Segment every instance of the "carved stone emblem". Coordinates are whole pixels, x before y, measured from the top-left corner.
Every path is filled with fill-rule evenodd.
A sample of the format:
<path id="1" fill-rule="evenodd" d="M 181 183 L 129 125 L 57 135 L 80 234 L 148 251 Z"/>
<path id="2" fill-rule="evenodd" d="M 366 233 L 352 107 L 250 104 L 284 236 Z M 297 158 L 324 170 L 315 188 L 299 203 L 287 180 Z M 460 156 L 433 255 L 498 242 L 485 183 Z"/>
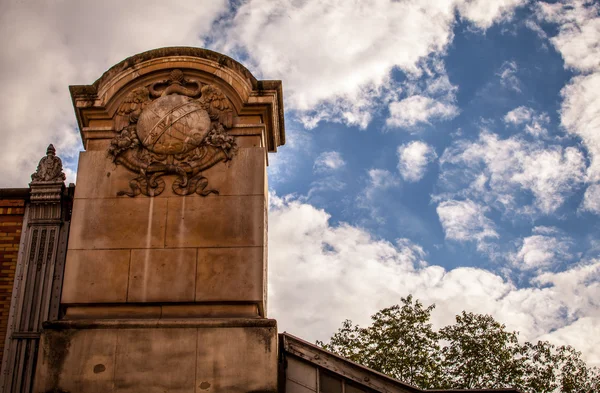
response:
<path id="1" fill-rule="evenodd" d="M 62 162 L 60 158 L 56 156 L 56 151 L 53 145 L 51 143 L 47 149 L 46 156 L 40 160 L 35 173 L 31 174 L 32 183 L 39 183 L 64 182 L 66 178 L 65 174 L 63 172 Z"/>
<path id="2" fill-rule="evenodd" d="M 133 197 L 140 194 L 155 196 L 161 194 L 166 186 L 163 176 L 172 174 L 177 176 L 172 185 L 173 192 L 179 195 L 197 194 L 205 196 L 219 191 L 207 188 L 208 180 L 201 172 L 222 161 L 230 160 L 236 149 L 234 138 L 226 133 L 226 129 L 232 126 L 232 109 L 228 100 L 220 90 L 215 86 L 186 78 L 181 70 L 173 70 L 168 79 L 135 89 L 129 94 L 119 108 L 115 120 L 115 128 L 118 134 L 112 141 L 108 152 L 115 162 L 138 174 L 130 183 L 130 191 L 120 191 L 117 195 L 127 195 Z"/>

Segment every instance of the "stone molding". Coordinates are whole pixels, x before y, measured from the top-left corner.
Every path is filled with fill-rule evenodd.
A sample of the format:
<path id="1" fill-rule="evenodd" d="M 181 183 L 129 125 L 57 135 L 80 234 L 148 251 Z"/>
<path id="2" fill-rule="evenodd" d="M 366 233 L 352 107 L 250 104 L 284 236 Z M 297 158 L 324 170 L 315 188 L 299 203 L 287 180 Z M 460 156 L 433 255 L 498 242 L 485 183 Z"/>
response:
<path id="1" fill-rule="evenodd" d="M 88 140 L 112 138 L 116 136 L 117 132 L 112 120 L 127 96 L 133 89 L 167 79 L 170 72 L 175 69 L 179 69 L 190 79 L 195 79 L 201 83 L 209 83 L 220 89 L 230 102 L 234 116 L 253 115 L 260 117 L 266 126 L 265 140 L 268 151 L 276 151 L 277 147 L 285 143 L 285 138 L 281 81 L 258 81 L 243 65 L 228 57 L 205 49 L 185 47 L 168 47 L 149 51 L 135 55 L 119 63 L 107 71 L 93 85 L 69 86 L 83 142 L 87 149 Z"/>

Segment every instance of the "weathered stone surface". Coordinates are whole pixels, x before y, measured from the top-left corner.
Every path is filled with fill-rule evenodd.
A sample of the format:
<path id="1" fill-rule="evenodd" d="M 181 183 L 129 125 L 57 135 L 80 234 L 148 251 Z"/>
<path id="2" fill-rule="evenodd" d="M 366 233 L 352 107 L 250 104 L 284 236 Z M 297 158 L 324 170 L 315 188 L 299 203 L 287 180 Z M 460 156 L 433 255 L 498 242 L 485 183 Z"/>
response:
<path id="1" fill-rule="evenodd" d="M 277 392 L 277 335 L 276 328 L 231 328 L 227 329 L 211 328 L 198 330 L 196 385 L 198 392 L 206 391 L 217 393 Z M 203 345 L 203 343 L 210 343 L 210 345 Z"/>
<path id="2" fill-rule="evenodd" d="M 129 288 L 127 302 L 194 302 L 194 295 L 195 283 L 194 276 L 196 272 L 196 249 L 192 248 L 184 249 L 155 249 L 131 250 L 131 265 L 129 275 Z"/>
<path id="3" fill-rule="evenodd" d="M 103 320 L 123 320 L 123 319 L 144 321 L 153 320 L 172 320 L 179 321 L 183 319 L 193 320 L 197 318 L 259 318 L 259 308 L 257 304 L 240 304 L 236 303 L 222 304 L 215 303 L 203 304 L 195 304 L 165 303 L 158 305 L 153 303 L 143 304 L 137 303 L 133 304 L 101 305 L 96 303 L 92 305 L 70 305 L 66 306 L 66 313 L 64 317 L 64 321 Z"/>
<path id="4" fill-rule="evenodd" d="M 251 301 L 258 302 L 262 301 L 264 280 L 263 271 L 263 247 L 246 247 L 242 248 L 198 248 L 198 258 L 195 300 L 199 302 L 212 301 Z"/>
<path id="5" fill-rule="evenodd" d="M 203 392 L 220 393 L 277 392 L 277 332 L 272 320 L 223 319 L 162 323 L 155 321 L 142 321 L 124 320 L 104 323 L 95 320 L 86 325 L 80 321 L 60 322 L 49 326 L 42 334 L 42 349 L 37 368 L 35 392 L 63 391 L 78 392 L 163 393 L 164 391 L 182 393 Z"/>
<path id="6" fill-rule="evenodd" d="M 130 250 L 69 250 L 66 261 L 61 303 L 100 303 L 125 302 L 127 296 L 128 276 L 130 260 Z"/>
<path id="7" fill-rule="evenodd" d="M 195 372 L 193 360 L 196 354 L 197 336 L 196 329 L 186 328 L 184 329 L 125 329 L 119 331 L 116 359 L 116 369 L 114 375 L 114 391 L 120 393 L 162 393 L 166 392 L 181 393 L 193 393 Z"/>
<path id="8" fill-rule="evenodd" d="M 240 148 L 232 161 L 219 163 L 203 172 L 208 181 L 207 189 L 217 190 L 219 195 L 260 195 L 264 193 L 264 185 L 266 178 L 266 152 L 264 148 L 258 147 Z M 104 198 L 115 198 L 120 191 L 129 189 L 132 173 L 124 167 L 116 164 L 107 156 L 106 151 L 98 150 L 90 150 L 80 153 L 79 159 L 78 178 L 75 199 Z M 176 196 L 172 189 L 172 183 L 175 179 L 174 175 L 165 177 L 165 189 L 157 198 Z"/>
<path id="9" fill-rule="evenodd" d="M 113 391 L 115 368 L 115 360 L 118 332 L 114 330 L 97 330 L 91 331 L 67 329 L 68 330 L 47 331 L 42 335 L 40 352 L 35 383 L 34 392 L 66 391 L 71 392 L 102 393 Z"/>
<path id="10" fill-rule="evenodd" d="M 131 179 L 131 173 L 125 167 L 115 165 L 107 155 L 105 148 L 102 150 L 88 150 L 79 154 L 77 185 L 75 195 L 75 199 L 106 198 L 116 198 L 118 192 L 129 188 L 129 183 Z"/>
<path id="11" fill-rule="evenodd" d="M 264 148 L 240 148 L 233 159 L 225 163 L 221 163 L 203 172 L 209 181 L 209 187 L 218 191 L 220 196 L 239 195 L 264 195 L 264 184 L 266 180 L 266 152 Z"/>
<path id="12" fill-rule="evenodd" d="M 81 320 L 85 319 L 89 320 L 102 319 L 157 319 L 161 317 L 162 310 L 160 305 L 130 305 L 126 304 L 112 305 L 101 305 L 97 304 L 89 305 L 82 305 L 70 305 L 65 308 L 64 320 Z"/>
<path id="13" fill-rule="evenodd" d="M 167 203 L 166 198 L 130 198 L 123 197 L 108 199 L 77 199 L 74 203 L 68 249 L 114 249 L 137 248 L 161 248 L 164 244 L 165 223 L 167 211 Z"/>
<path id="14" fill-rule="evenodd" d="M 166 247 L 229 247 L 262 246 L 266 240 L 264 236 L 264 226 L 266 210 L 265 197 L 261 196 L 238 196 L 180 197 L 169 198 L 166 234 Z"/>

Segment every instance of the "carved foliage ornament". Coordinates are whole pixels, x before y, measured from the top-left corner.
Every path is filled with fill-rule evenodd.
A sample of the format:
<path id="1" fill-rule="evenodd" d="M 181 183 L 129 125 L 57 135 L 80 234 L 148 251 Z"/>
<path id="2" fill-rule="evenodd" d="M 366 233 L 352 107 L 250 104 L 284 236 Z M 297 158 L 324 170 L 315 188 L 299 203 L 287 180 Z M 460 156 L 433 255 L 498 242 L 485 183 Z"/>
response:
<path id="1" fill-rule="evenodd" d="M 51 143 L 47 149 L 46 156 L 40 160 L 35 173 L 31 174 L 32 183 L 41 183 L 64 182 L 66 178 L 65 174 L 63 172 L 62 160 L 56 156 L 56 151 L 53 145 Z"/>
<path id="2" fill-rule="evenodd" d="M 118 195 L 136 196 L 140 194 L 155 196 L 161 194 L 166 186 L 163 176 L 173 174 L 177 176 L 172 185 L 173 193 L 180 195 L 187 195 L 195 193 L 205 196 L 219 191 L 207 188 L 208 180 L 201 172 L 222 161 L 230 160 L 236 150 L 234 138 L 226 133 L 226 128 L 231 128 L 233 112 L 229 102 L 220 89 L 215 86 L 186 78 L 181 70 L 173 70 L 168 79 L 132 90 L 118 109 L 115 119 L 115 128 L 118 134 L 111 142 L 108 152 L 115 163 L 120 164 L 139 175 L 130 181 L 130 191 L 120 191 Z"/>

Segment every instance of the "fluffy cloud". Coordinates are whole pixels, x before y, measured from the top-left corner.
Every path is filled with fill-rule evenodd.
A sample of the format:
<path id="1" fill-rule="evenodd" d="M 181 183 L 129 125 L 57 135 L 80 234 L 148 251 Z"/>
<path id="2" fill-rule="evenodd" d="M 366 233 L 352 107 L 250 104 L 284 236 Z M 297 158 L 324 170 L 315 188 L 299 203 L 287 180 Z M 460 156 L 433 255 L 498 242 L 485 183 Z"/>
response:
<path id="1" fill-rule="evenodd" d="M 541 137 L 546 135 L 547 131 L 545 127 L 550 121 L 549 116 L 545 113 L 538 114 L 531 108 L 523 106 L 520 106 L 508 112 L 504 117 L 504 122 L 507 124 L 511 124 L 516 126 L 525 125 L 525 131 L 535 137 Z"/>
<path id="2" fill-rule="evenodd" d="M 443 54 L 453 37 L 452 29 L 456 21 L 457 12 L 479 29 L 485 29 L 496 21 L 506 18 L 522 0 L 471 1 L 463 0 L 447 0 L 421 3 L 374 0 L 357 3 L 339 0 L 297 2 L 292 0 L 277 1 L 256 0 L 243 4 L 232 19 L 223 22 L 228 33 L 215 35 L 215 47 L 222 51 L 247 56 L 250 67 L 258 73 L 273 78 L 286 79 L 286 107 L 299 111 L 299 119 L 308 127 L 313 127 L 322 120 L 343 122 L 365 128 L 377 108 L 374 102 L 378 101 L 383 105 L 395 99 L 400 91 L 390 76 L 392 69 L 398 69 L 410 76 L 418 76 L 427 72 L 422 65 L 423 59 Z M 434 103 L 432 115 L 437 116 L 442 108 Z"/>
<path id="3" fill-rule="evenodd" d="M 447 239 L 462 241 L 476 240 L 479 244 L 487 238 L 498 238 L 499 236 L 492 221 L 485 216 L 486 208 L 469 200 L 462 201 L 450 200 L 442 202 L 438 205 L 436 210 Z"/>
<path id="4" fill-rule="evenodd" d="M 581 74 L 574 77 L 562 91 L 563 103 L 560 111 L 562 124 L 568 132 L 580 137 L 588 151 L 591 161 L 587 171 L 588 183 L 600 183 L 600 123 L 600 45 L 598 45 L 598 37 L 600 33 L 600 5 L 595 2 L 579 0 L 565 0 L 552 4 L 540 2 L 537 6 L 537 13 L 540 20 L 553 23 L 558 26 L 558 34 L 551 38 L 551 42 L 561 54 L 565 62 L 565 66 Z M 592 184 L 586 193 L 581 209 L 598 213 L 598 194 L 596 185 Z"/>
<path id="5" fill-rule="evenodd" d="M 534 234 L 523 239 L 521 246 L 518 252 L 514 255 L 513 260 L 517 267 L 523 270 L 544 269 L 563 260 L 572 258 L 571 250 L 572 242 L 568 237 L 562 236 L 550 228 L 542 227 L 533 229 Z"/>
<path id="6" fill-rule="evenodd" d="M 368 171 L 369 179 L 369 188 L 386 189 L 393 187 L 399 186 L 399 179 L 394 176 L 391 172 L 383 169 L 371 169 Z"/>
<path id="7" fill-rule="evenodd" d="M 567 131 L 580 137 L 584 143 L 591 157 L 591 162 L 587 172 L 589 181 L 600 182 L 600 76 L 600 72 L 588 75 L 575 77 L 570 82 L 562 91 L 563 101 L 561 111 L 561 122 Z"/>
<path id="8" fill-rule="evenodd" d="M 313 167 L 314 171 L 318 173 L 329 172 L 335 171 L 344 167 L 346 163 L 339 152 L 336 151 L 322 152 L 316 159 Z"/>
<path id="9" fill-rule="evenodd" d="M 600 67 L 600 47 L 598 43 L 598 35 L 600 31 L 600 4 L 587 0 L 564 0 L 554 3 L 538 2 L 537 7 L 538 18 L 559 25 L 559 31 L 557 35 L 551 38 L 551 42 L 561 53 L 567 66 L 583 72 L 598 71 Z"/>
<path id="10" fill-rule="evenodd" d="M 522 5 L 526 4 L 528 0 L 505 0 L 497 1 L 475 0 L 473 1 L 468 1 L 460 4 L 459 9 L 463 17 L 475 22 L 475 25 L 481 29 L 489 28 L 497 19 L 507 19 L 511 17 L 515 8 Z"/>
<path id="11" fill-rule="evenodd" d="M 532 286 L 519 289 L 495 273 L 477 268 L 458 268 L 448 271 L 441 267 L 427 264 L 427 254 L 421 247 L 406 239 L 398 240 L 395 244 L 375 238 L 363 229 L 348 224 L 330 225 L 328 213 L 289 197 L 281 198 L 271 195 L 269 239 L 269 294 L 270 316 L 278 319 L 279 327 L 308 340 L 325 340 L 348 318 L 362 325 L 369 323 L 369 315 L 384 307 L 398 303 L 399 297 L 411 294 L 426 303 L 437 303 L 432 319 L 436 327 L 453 322 L 454 315 L 463 310 L 492 314 L 511 329 L 519 330 L 521 339 L 528 340 L 546 338 L 556 342 L 576 345 L 588 361 L 593 362 L 600 357 L 600 347 L 582 344 L 596 340 L 597 313 L 598 307 L 597 293 L 600 289 L 600 261 L 591 260 L 563 272 L 541 274 L 534 279 Z M 566 333 L 575 331 L 584 336 L 571 336 Z M 541 228 L 537 233 L 551 233 Z"/>
<path id="12" fill-rule="evenodd" d="M 397 152 L 399 160 L 398 165 L 398 169 L 405 181 L 414 182 L 421 180 L 425 174 L 428 164 L 434 161 L 437 157 L 433 147 L 421 141 L 414 141 L 398 147 Z"/>
<path id="13" fill-rule="evenodd" d="M 407 128 L 412 127 L 420 123 L 429 123 L 430 120 L 439 119 L 444 120 L 454 118 L 458 113 L 458 108 L 453 104 L 439 101 L 429 97 L 418 95 L 414 95 L 397 102 L 393 102 L 389 105 L 390 117 L 386 120 L 386 124 L 392 127 Z"/>
<path id="14" fill-rule="evenodd" d="M 600 184 L 593 184 L 588 187 L 584 194 L 584 197 L 582 205 L 582 209 L 588 211 L 593 212 L 600 215 Z"/>
<path id="15" fill-rule="evenodd" d="M 459 140 L 446 150 L 440 159 L 442 188 L 448 191 L 435 196 L 433 200 L 444 200 L 458 196 L 471 198 L 491 205 L 505 212 L 528 214 L 538 213 L 547 214 L 555 212 L 565 201 L 584 182 L 585 161 L 582 153 L 576 147 L 545 146 L 539 142 L 528 142 L 516 136 L 501 140 L 497 135 L 484 130 L 476 141 Z M 526 204 L 528 194 L 533 198 L 533 205 Z"/>

